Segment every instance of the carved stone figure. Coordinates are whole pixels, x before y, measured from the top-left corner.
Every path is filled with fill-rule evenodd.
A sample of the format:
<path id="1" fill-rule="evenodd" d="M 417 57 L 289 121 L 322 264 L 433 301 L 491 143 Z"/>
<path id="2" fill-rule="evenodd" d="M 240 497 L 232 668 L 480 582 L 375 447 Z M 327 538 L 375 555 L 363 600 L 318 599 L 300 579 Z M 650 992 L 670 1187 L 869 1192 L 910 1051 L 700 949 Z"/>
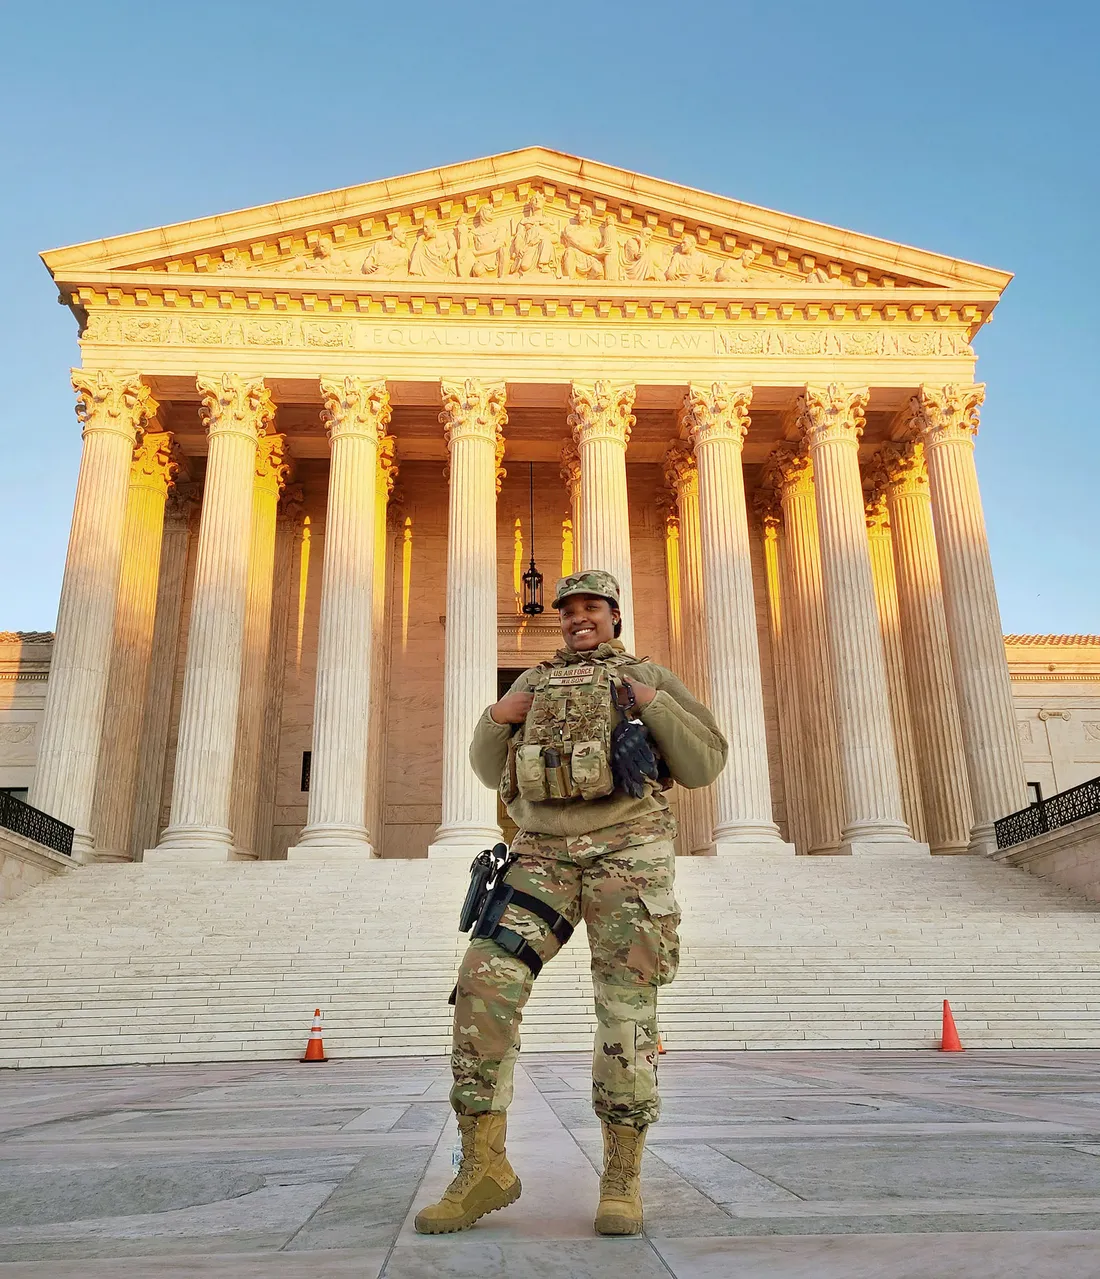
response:
<path id="1" fill-rule="evenodd" d="M 744 283 L 751 282 L 753 274 L 749 268 L 757 256 L 754 251 L 747 249 L 727 260 L 719 268 L 715 277 L 717 281 L 727 283 Z"/>
<path id="2" fill-rule="evenodd" d="M 407 232 L 399 226 L 394 226 L 389 237 L 370 246 L 362 264 L 362 274 L 375 275 L 384 279 L 406 277 L 409 273 L 409 249 L 407 243 Z"/>
<path id="3" fill-rule="evenodd" d="M 408 269 L 409 275 L 435 279 L 456 275 L 456 241 L 453 231 L 440 228 L 437 217 L 426 215 L 410 255 Z"/>
<path id="4" fill-rule="evenodd" d="M 606 266 L 609 254 L 615 247 L 614 242 L 609 246 L 606 242 L 608 230 L 613 234 L 613 228 L 607 222 L 602 230 L 592 223 L 592 209 L 582 205 L 575 218 L 566 224 L 561 233 L 561 240 L 564 250 L 562 261 L 563 274 L 568 278 L 601 279 L 607 276 Z"/>
<path id="5" fill-rule="evenodd" d="M 626 278 L 633 281 L 654 281 L 664 279 L 667 265 L 664 261 L 658 246 L 653 242 L 653 229 L 647 226 L 642 228 L 638 234 L 629 238 L 623 246 L 623 256 Z"/>
<path id="6" fill-rule="evenodd" d="M 685 282 L 707 280 L 711 274 L 710 264 L 707 256 L 698 250 L 696 237 L 690 233 L 685 233 L 680 242 L 675 248 L 665 273 L 665 278 L 671 282 Z"/>
<path id="7" fill-rule="evenodd" d="M 502 279 L 508 275 L 510 229 L 507 223 L 497 221 L 494 208 L 490 205 L 482 205 L 477 211 L 471 224 L 463 213 L 455 228 L 458 276 L 478 278 L 493 274 Z"/>
<path id="8" fill-rule="evenodd" d="M 535 274 L 550 275 L 556 274 L 555 242 L 557 228 L 553 219 L 545 213 L 545 196 L 540 192 L 533 192 L 525 207 L 523 216 L 517 225 L 512 245 L 511 271 L 517 275 Z"/>

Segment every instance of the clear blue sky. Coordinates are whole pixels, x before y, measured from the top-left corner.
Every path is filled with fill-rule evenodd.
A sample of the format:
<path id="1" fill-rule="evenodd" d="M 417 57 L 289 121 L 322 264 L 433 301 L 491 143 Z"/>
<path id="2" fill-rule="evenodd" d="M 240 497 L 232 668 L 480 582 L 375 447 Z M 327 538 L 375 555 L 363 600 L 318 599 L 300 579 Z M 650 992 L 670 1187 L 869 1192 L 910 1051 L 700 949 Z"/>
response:
<path id="1" fill-rule="evenodd" d="M 1098 5 L 1084 2 L 760 3 L 453 3 L 316 5 L 260 2 L 27 3 L 0 5 L 0 360 L 1 630 L 53 628 L 80 447 L 67 370 L 79 360 L 74 325 L 36 256 L 41 250 L 342 186 L 538 143 L 747 201 L 1013 271 L 1017 276 L 979 344 L 979 377 L 988 383 L 978 462 L 1006 631 L 1100 632 L 1100 579 L 1096 555 L 1100 438 L 1097 422 L 1097 321 Z"/>

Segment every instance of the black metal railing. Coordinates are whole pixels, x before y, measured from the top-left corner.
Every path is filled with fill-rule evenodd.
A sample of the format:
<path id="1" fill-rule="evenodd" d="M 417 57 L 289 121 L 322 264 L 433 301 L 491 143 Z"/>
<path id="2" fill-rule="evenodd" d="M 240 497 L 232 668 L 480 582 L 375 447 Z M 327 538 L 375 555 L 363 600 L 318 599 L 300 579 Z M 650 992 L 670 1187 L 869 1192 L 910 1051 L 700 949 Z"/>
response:
<path id="1" fill-rule="evenodd" d="M 73 842 L 74 828 L 25 803 L 6 791 L 0 791 L 0 826 L 62 854 L 71 855 Z"/>
<path id="2" fill-rule="evenodd" d="M 1011 814 L 995 822 L 994 827 L 998 848 L 1007 848 L 1100 812 L 1100 778 L 1096 778 L 1031 804 L 1028 808 Z"/>

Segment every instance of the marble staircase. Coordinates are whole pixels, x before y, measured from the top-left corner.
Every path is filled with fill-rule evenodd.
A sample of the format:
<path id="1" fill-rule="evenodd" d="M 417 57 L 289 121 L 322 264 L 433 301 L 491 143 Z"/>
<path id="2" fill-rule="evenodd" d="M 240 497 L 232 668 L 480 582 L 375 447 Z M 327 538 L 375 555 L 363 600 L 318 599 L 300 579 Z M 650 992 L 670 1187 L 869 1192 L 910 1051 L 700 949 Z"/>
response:
<path id="1" fill-rule="evenodd" d="M 200 867 L 103 865 L 60 877 L 0 907 L 0 1066 L 18 1066 L 291 1059 L 301 1054 L 315 1005 L 323 1010 L 326 1048 L 332 1058 L 445 1053 L 451 1014 L 446 1002 L 464 942 L 454 925 L 467 877 L 464 863 L 426 860 L 332 864 L 244 863 Z M 1100 1047 L 1100 906 L 1022 872 L 973 857 L 773 858 L 680 859 L 677 891 L 684 913 L 679 979 L 662 996 L 662 1030 L 668 1048 L 931 1048 L 938 1042 L 941 1000 L 949 997 L 965 1045 L 994 1048 Z M 533 1049 L 587 1049 L 593 1024 L 584 928 L 538 980 L 522 1026 L 524 1045 Z"/>

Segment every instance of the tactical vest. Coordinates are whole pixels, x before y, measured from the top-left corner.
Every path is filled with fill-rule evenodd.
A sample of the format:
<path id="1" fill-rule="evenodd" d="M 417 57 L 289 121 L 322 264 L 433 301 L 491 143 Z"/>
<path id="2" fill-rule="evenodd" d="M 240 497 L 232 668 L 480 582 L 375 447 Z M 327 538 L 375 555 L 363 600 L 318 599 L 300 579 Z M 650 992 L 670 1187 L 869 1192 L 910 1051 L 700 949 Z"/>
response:
<path id="1" fill-rule="evenodd" d="M 611 732 L 620 715 L 613 705 L 612 687 L 617 678 L 613 666 L 630 664 L 613 659 L 539 668 L 538 682 L 532 687 L 533 701 L 522 728 L 512 736 L 499 790 L 507 804 L 518 796 L 537 802 L 597 799 L 611 794 L 614 788 L 611 766 Z"/>

